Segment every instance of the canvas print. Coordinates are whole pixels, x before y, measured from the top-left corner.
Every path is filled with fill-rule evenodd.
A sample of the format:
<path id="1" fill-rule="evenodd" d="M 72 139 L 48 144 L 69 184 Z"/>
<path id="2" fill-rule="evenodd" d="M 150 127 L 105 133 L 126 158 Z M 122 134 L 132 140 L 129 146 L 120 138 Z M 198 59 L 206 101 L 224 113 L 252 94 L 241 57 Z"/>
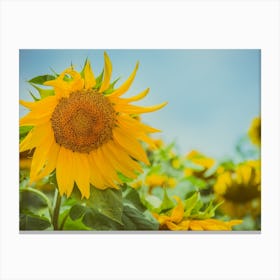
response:
<path id="1" fill-rule="evenodd" d="M 53 50 L 20 49 L 19 55 L 19 231 L 78 231 L 119 231 L 144 231 L 162 233 L 201 231 L 210 232 L 261 231 L 261 96 L 260 89 L 261 79 L 261 50 L 227 50 L 149 49 L 139 50 L 119 49 L 97 50 Z"/>

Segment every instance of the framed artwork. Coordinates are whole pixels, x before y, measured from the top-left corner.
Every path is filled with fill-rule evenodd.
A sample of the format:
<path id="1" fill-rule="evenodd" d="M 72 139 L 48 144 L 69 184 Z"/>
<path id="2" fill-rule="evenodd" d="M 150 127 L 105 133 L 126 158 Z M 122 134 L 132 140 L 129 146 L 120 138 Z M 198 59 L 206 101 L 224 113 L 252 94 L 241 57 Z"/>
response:
<path id="1" fill-rule="evenodd" d="M 73 1 L 12 1 L 2 0 L 1 5 L 1 73 L 0 118 L 1 124 L 0 223 L 0 279 L 21 279 L 241 279 L 279 279 L 279 135 L 279 1 L 273 1 Z"/>
<path id="2" fill-rule="evenodd" d="M 260 99 L 260 72 L 261 50 L 163 50 L 159 49 L 131 50 L 126 49 L 104 50 L 29 50 L 20 50 L 20 186 L 20 230 L 125 231 L 207 231 L 259 231 L 261 227 L 261 170 L 260 157 L 261 135 Z M 117 73 L 118 70 L 128 74 L 126 78 Z"/>

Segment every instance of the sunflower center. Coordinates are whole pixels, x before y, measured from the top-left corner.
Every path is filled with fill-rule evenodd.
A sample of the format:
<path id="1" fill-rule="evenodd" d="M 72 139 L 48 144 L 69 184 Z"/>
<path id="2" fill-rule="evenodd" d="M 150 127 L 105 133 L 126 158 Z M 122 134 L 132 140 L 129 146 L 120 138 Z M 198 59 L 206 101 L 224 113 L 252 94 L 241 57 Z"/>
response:
<path id="1" fill-rule="evenodd" d="M 71 93 L 68 98 L 61 98 L 52 115 L 51 122 L 56 142 L 66 148 L 76 152 L 87 153 L 98 148 L 107 142 L 112 138 L 112 132 L 115 122 L 115 112 L 113 106 L 105 96 L 92 90 L 82 90 Z"/>

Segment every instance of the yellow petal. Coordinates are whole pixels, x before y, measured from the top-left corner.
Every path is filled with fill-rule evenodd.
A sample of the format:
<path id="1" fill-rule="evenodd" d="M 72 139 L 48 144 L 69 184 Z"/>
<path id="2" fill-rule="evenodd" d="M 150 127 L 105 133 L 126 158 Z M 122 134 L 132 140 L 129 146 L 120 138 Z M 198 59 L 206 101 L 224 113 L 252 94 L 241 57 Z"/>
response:
<path id="1" fill-rule="evenodd" d="M 129 98 L 122 98 L 124 99 L 118 98 L 114 98 L 110 95 L 108 95 L 108 98 L 114 101 L 115 99 L 116 101 L 114 102 L 119 103 L 128 103 L 137 101 L 143 99 L 148 93 L 150 89 L 148 87 L 147 89 L 137 95 L 134 96 Z"/>
<path id="2" fill-rule="evenodd" d="M 242 221 L 244 220 L 233 220 L 226 222 L 230 228 L 233 226 L 238 225 L 244 222 Z"/>
<path id="3" fill-rule="evenodd" d="M 82 195 L 82 197 L 86 197 L 88 199 L 90 195 L 90 170 L 88 158 L 88 154 L 82 153 L 73 152 L 72 154 L 73 158 L 73 162 L 74 178 L 80 191 Z"/>
<path id="4" fill-rule="evenodd" d="M 85 85 L 84 85 L 86 89 L 90 89 L 96 85 L 96 82 L 93 71 L 92 71 L 90 63 L 87 59 L 86 62 L 84 69 L 84 79 Z"/>
<path id="5" fill-rule="evenodd" d="M 119 145 L 133 157 L 136 159 L 141 161 L 148 165 L 150 164 L 150 163 L 144 150 L 140 143 L 134 138 L 130 136 L 129 135 L 129 130 L 128 133 L 127 133 L 119 128 L 115 128 L 113 131 L 113 137 Z"/>
<path id="6" fill-rule="evenodd" d="M 116 172 L 117 171 L 115 167 L 112 164 L 110 160 L 110 153 L 108 149 L 107 149 L 105 145 L 104 145 L 99 149 L 100 157 L 101 159 L 102 157 L 102 165 L 105 166 L 104 171 L 105 175 L 108 174 L 109 174 L 113 181 L 114 182 L 122 183 L 122 182 L 119 178 Z M 111 185 L 118 189 L 120 187 L 116 184 Z"/>
<path id="7" fill-rule="evenodd" d="M 73 179 L 73 172 L 71 164 L 69 164 L 71 160 L 72 155 L 72 151 L 70 151 L 61 146 L 60 149 L 57 160 L 56 171 L 56 175 L 58 186 L 59 191 L 61 196 L 64 194 L 69 194 L 70 191 L 72 191 L 74 182 Z"/>
<path id="8" fill-rule="evenodd" d="M 43 114 L 39 114 L 35 112 L 32 111 L 20 119 L 19 124 L 21 126 L 36 126 L 41 125 L 49 121 L 50 121 L 51 116 L 51 112 L 50 112 Z"/>
<path id="9" fill-rule="evenodd" d="M 116 111 L 129 114 L 139 114 L 152 112 L 158 110 L 162 108 L 166 105 L 167 105 L 167 102 L 163 102 L 163 103 L 157 105 L 144 107 L 131 105 L 125 104 L 117 104 L 114 106 Z"/>
<path id="10" fill-rule="evenodd" d="M 56 167 L 57 160 L 60 149 L 60 145 L 53 143 L 53 144 L 50 148 L 48 153 L 46 156 L 46 161 L 44 169 L 40 172 L 36 178 L 36 180 L 42 179 L 43 178 L 51 173 Z"/>
<path id="11" fill-rule="evenodd" d="M 201 225 L 199 221 L 192 220 L 191 219 L 190 224 L 189 226 L 191 230 L 199 231 L 203 231 L 203 227 Z"/>
<path id="12" fill-rule="evenodd" d="M 135 125 L 133 125 L 128 122 L 121 117 L 118 117 L 117 121 L 119 126 L 121 129 L 130 131 L 130 134 L 135 136 L 138 140 L 141 140 L 149 144 L 151 147 L 156 148 L 155 144 L 153 139 L 147 136 L 145 130 L 148 130 L 146 129 L 142 129 L 141 131 L 141 126 L 140 126 L 136 124 L 140 122 L 135 121 Z M 149 129 L 152 130 L 152 129 L 153 128 Z"/>
<path id="13" fill-rule="evenodd" d="M 95 151 L 89 154 L 89 156 L 88 161 L 89 159 L 90 176 L 90 180 L 91 184 L 95 186 L 96 188 L 101 189 L 106 189 L 107 187 L 103 179 L 100 174 L 100 172 L 97 166 L 95 156 Z"/>
<path id="14" fill-rule="evenodd" d="M 162 131 L 155 128 L 149 126 L 142 123 L 137 120 L 134 119 L 128 115 L 120 114 L 118 117 L 117 121 L 122 125 L 127 128 L 130 129 L 134 128 L 135 129 L 139 131 L 142 131 L 146 133 L 151 133 L 160 132 Z"/>
<path id="15" fill-rule="evenodd" d="M 54 109 L 58 102 L 57 97 L 55 96 L 49 96 L 45 98 L 35 102 L 29 102 L 22 100 L 19 101 L 21 105 L 33 111 L 33 110 L 37 112 L 38 113 L 44 114 L 45 113 L 50 112 L 52 113 Z"/>
<path id="16" fill-rule="evenodd" d="M 186 230 L 190 229 L 189 228 L 190 221 L 182 221 L 181 223 L 177 224 L 176 224 L 173 222 L 168 221 L 167 223 L 166 221 L 166 224 L 168 228 L 169 229 L 173 231 Z"/>
<path id="17" fill-rule="evenodd" d="M 76 91 L 83 89 L 84 85 L 84 81 L 79 73 L 76 71 L 71 67 L 64 71 L 54 80 L 48 81 L 43 84 L 45 85 L 54 87 L 55 93 L 58 97 L 68 97 L 71 92 Z M 72 79 L 71 81 L 67 81 L 63 80 L 65 76 L 66 75 L 70 75 Z"/>
<path id="18" fill-rule="evenodd" d="M 109 96 L 113 97 L 120 96 L 126 92 L 130 87 L 133 82 L 134 79 L 136 75 L 139 65 L 138 61 L 135 67 L 135 68 L 132 73 L 127 80 L 128 81 L 126 81 L 117 89 Z"/>
<path id="19" fill-rule="evenodd" d="M 110 168 L 110 165 L 105 162 L 103 153 L 102 152 L 100 147 L 95 153 L 95 160 L 97 168 L 99 171 L 99 173 L 105 183 L 106 188 L 107 187 L 111 187 L 118 188 L 114 180 L 118 179 L 117 178 L 117 174 L 116 176 L 115 170 Z"/>
<path id="20" fill-rule="evenodd" d="M 51 125 L 50 121 L 39 126 L 34 127 L 27 135 L 22 141 L 20 144 L 20 152 L 27 151 L 25 150 L 30 150 L 38 146 L 41 142 L 47 135 L 51 133 Z"/>
<path id="21" fill-rule="evenodd" d="M 141 172 L 142 170 L 140 165 L 132 159 L 123 151 L 121 147 L 117 146 L 116 144 L 111 141 L 106 144 L 105 143 L 107 149 L 112 153 L 110 153 L 110 157 L 109 159 L 112 165 L 114 165 L 116 169 L 124 175 L 130 178 L 136 178 L 137 176 L 135 172 L 136 170 Z"/>
<path id="22" fill-rule="evenodd" d="M 180 198 L 176 196 L 175 199 L 176 199 L 178 204 L 177 205 L 172 211 L 171 215 L 170 216 L 171 220 L 176 223 L 178 223 L 182 221 L 184 213 L 184 206 Z"/>
<path id="23" fill-rule="evenodd" d="M 54 143 L 55 142 L 54 137 L 52 133 L 50 133 L 36 148 L 34 153 L 32 159 L 30 174 L 30 182 L 33 182 L 37 175 L 42 169 L 44 166 L 46 160 L 46 156 L 48 153 L 51 147 Z"/>
<path id="24" fill-rule="evenodd" d="M 99 91 L 102 93 L 103 92 L 108 89 L 109 85 L 110 85 L 110 81 L 112 72 L 112 65 L 109 57 L 105 51 L 104 53 L 104 76 L 102 84 Z"/>

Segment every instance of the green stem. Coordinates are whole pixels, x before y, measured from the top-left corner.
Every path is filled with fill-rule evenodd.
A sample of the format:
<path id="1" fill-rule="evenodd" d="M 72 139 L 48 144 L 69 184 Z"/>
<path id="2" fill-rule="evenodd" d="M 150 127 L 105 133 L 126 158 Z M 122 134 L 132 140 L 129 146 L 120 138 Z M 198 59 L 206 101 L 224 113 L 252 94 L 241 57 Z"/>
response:
<path id="1" fill-rule="evenodd" d="M 53 216 L 53 217 L 52 221 L 54 230 L 59 230 L 59 214 L 61 202 L 61 197 L 59 193 L 56 188 L 56 199 L 54 207 Z"/>

